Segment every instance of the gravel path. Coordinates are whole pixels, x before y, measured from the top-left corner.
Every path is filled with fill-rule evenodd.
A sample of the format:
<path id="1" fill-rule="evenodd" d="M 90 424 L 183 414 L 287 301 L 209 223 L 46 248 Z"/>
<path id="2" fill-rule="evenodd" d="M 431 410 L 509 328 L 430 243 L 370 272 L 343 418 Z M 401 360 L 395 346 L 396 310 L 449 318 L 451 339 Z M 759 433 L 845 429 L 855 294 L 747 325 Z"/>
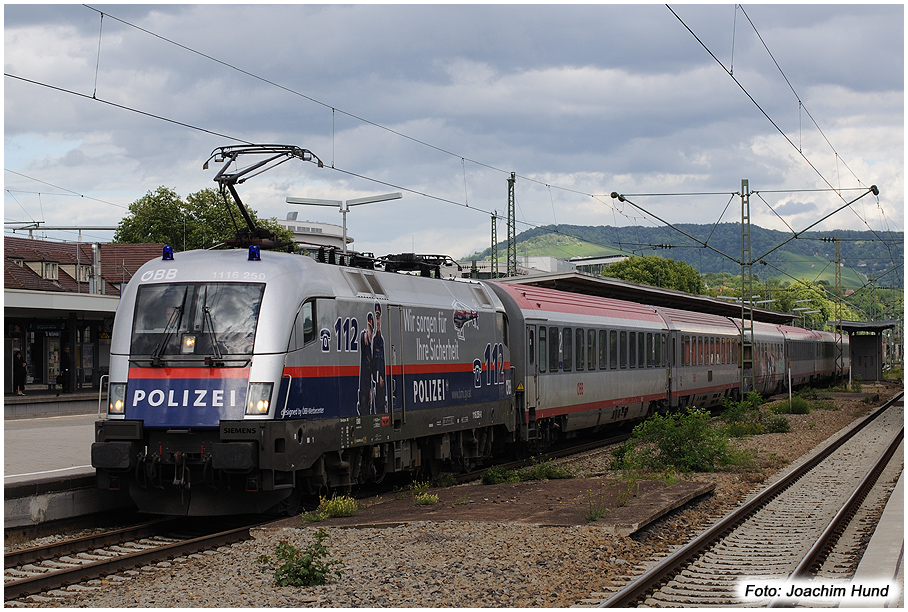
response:
<path id="1" fill-rule="evenodd" d="M 637 566 L 664 555 L 728 512 L 765 479 L 868 411 L 868 405 L 858 401 L 839 401 L 839 410 L 818 410 L 804 416 L 790 416 L 792 432 L 746 438 L 736 443 L 759 452 L 761 471 L 749 473 L 695 474 L 694 479 L 717 482 L 716 493 L 659 521 L 628 538 L 606 534 L 594 524 L 569 527 L 547 527 L 513 523 L 421 522 L 386 528 L 327 528 L 315 522 L 295 528 L 256 530 L 254 540 L 90 583 L 61 598 L 34 599 L 31 605 L 46 607 L 565 607 L 577 604 L 591 593 L 624 582 L 624 577 L 641 573 Z M 271 573 L 262 573 L 256 560 L 262 554 L 273 555 L 278 542 L 286 540 L 302 550 L 321 528 L 328 533 L 329 558 L 343 562 L 343 576 L 328 585 L 308 588 L 274 587 Z M 605 476 L 611 453 L 605 450 L 562 461 L 571 464 L 579 475 Z"/>

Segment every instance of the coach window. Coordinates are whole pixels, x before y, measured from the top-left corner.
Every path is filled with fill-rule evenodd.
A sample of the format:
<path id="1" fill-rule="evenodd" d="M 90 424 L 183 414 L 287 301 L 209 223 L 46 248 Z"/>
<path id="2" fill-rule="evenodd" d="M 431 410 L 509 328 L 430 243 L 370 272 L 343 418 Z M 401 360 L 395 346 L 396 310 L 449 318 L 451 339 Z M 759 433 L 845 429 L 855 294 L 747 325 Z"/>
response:
<path id="1" fill-rule="evenodd" d="M 655 363 L 655 357 L 653 339 L 653 333 L 647 333 L 646 336 L 646 367 L 654 367 Z"/>
<path id="2" fill-rule="evenodd" d="M 573 366 L 573 343 L 572 328 L 564 328 L 562 335 L 562 340 L 563 344 L 562 351 L 563 371 L 570 371 Z"/>
<path id="3" fill-rule="evenodd" d="M 621 369 L 626 369 L 628 366 L 628 356 L 627 333 L 626 331 L 620 331 L 619 340 L 619 364 Z"/>
<path id="4" fill-rule="evenodd" d="M 547 342 L 546 333 L 546 328 L 543 326 L 539 326 L 539 340 L 538 344 L 539 352 L 538 367 L 541 372 L 546 372 L 546 360 L 547 356 L 546 347 Z"/>
<path id="5" fill-rule="evenodd" d="M 578 371 L 585 369 L 585 353 L 584 340 L 585 334 L 583 329 L 577 328 L 575 334 L 576 366 Z"/>
<path id="6" fill-rule="evenodd" d="M 681 341 L 681 346 L 682 352 L 681 359 L 684 366 L 690 365 L 689 336 L 682 336 Z"/>
<path id="7" fill-rule="evenodd" d="M 655 357 L 657 366 L 662 367 L 666 366 L 665 354 L 666 334 L 660 334 L 660 337 L 656 339 L 655 347 L 656 353 Z"/>
<path id="8" fill-rule="evenodd" d="M 596 331 L 590 328 L 587 332 L 587 366 L 588 370 L 596 370 Z"/>
<path id="9" fill-rule="evenodd" d="M 629 332 L 629 365 L 631 368 L 635 368 L 637 363 L 636 350 L 637 346 L 636 337 L 637 336 L 636 332 Z"/>
<path id="10" fill-rule="evenodd" d="M 559 372 L 559 353 L 560 346 L 559 327 L 549 327 L 549 372 Z"/>
<path id="11" fill-rule="evenodd" d="M 532 328 L 528 328 L 528 345 L 527 350 L 529 361 L 529 365 L 532 366 L 535 364 L 535 353 L 536 349 L 535 342 L 535 330 Z"/>
<path id="12" fill-rule="evenodd" d="M 599 333 L 599 369 L 603 370 L 608 369 L 608 334 L 607 330 L 600 330 Z"/>
<path id="13" fill-rule="evenodd" d="M 617 369 L 619 361 L 618 336 L 618 332 L 615 330 L 610 330 L 610 369 Z"/>
<path id="14" fill-rule="evenodd" d="M 646 367 L 646 359 L 645 340 L 645 336 L 643 332 L 639 332 L 638 335 L 637 345 L 638 367 L 642 368 Z"/>

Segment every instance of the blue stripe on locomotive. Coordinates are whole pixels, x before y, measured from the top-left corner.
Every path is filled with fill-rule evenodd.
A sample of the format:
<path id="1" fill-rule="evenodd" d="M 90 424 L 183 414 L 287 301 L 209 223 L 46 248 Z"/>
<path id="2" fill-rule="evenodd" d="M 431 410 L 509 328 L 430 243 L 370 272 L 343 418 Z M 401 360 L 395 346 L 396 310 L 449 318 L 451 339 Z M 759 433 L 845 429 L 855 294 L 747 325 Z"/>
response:
<path id="1" fill-rule="evenodd" d="M 480 368 L 478 372 L 448 372 L 442 373 L 393 375 L 392 389 L 394 393 L 393 412 L 429 409 L 445 407 L 455 408 L 473 404 L 498 401 L 506 397 L 506 385 L 504 379 L 496 380 L 488 377 L 486 372 Z M 371 414 L 388 414 L 392 408 L 390 398 L 383 411 L 371 404 L 364 410 L 358 407 L 360 393 L 358 376 L 320 376 L 320 377 L 283 378 L 277 400 L 276 419 L 306 418 L 311 419 L 335 418 Z M 286 398 L 289 383 L 290 397 Z"/>

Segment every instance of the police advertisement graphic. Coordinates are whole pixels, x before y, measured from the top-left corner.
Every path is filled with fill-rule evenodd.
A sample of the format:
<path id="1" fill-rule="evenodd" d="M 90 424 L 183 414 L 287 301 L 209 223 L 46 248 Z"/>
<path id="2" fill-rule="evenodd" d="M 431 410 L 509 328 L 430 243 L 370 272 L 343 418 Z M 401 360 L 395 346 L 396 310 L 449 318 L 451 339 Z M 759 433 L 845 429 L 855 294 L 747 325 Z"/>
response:
<path id="1" fill-rule="evenodd" d="M 249 373 L 248 369 L 164 368 L 160 370 L 136 369 L 130 370 L 125 414 L 127 419 L 144 420 L 144 427 L 173 426 L 218 427 L 220 420 L 241 420 L 243 416 Z"/>
<path id="2" fill-rule="evenodd" d="M 376 301 L 363 308 L 363 302 L 356 302 L 357 310 L 344 312 L 342 308 L 330 315 L 334 324 L 320 328 L 317 352 L 336 365 L 286 367 L 276 414 L 276 418 L 326 418 L 342 416 L 388 415 L 399 410 L 414 410 L 501 400 L 508 391 L 509 365 L 505 361 L 505 349 L 501 343 L 490 342 L 480 331 L 481 316 L 477 310 L 455 299 L 448 310 L 406 306 L 399 307 Z M 396 361 L 391 365 L 391 345 L 396 345 Z M 287 383 L 291 387 L 289 401 L 284 405 Z"/>

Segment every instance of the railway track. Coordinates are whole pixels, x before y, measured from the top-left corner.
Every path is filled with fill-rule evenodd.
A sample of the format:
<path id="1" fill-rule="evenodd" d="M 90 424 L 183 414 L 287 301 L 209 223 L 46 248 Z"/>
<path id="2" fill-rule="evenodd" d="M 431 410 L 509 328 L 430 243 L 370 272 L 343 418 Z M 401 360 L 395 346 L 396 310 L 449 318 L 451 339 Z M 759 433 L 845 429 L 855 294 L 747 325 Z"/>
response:
<path id="1" fill-rule="evenodd" d="M 249 528 L 262 524 L 262 520 L 244 520 L 240 526 L 218 529 L 209 524 L 202 527 L 203 521 L 194 521 L 180 517 L 151 522 L 61 542 L 5 553 L 4 600 L 9 601 L 53 591 L 134 568 L 149 565 L 249 538 Z M 550 459 L 584 452 L 623 441 L 630 434 L 624 434 L 555 450 L 546 454 Z M 481 478 L 481 470 L 457 476 L 456 481 Z M 532 458 L 503 465 L 511 469 L 531 464 Z"/>
<path id="2" fill-rule="evenodd" d="M 698 537 L 663 560 L 625 587 L 604 599 L 597 607 L 652 607 L 757 606 L 782 607 L 792 603 L 784 598 L 789 589 L 742 592 L 744 582 L 760 586 L 785 585 L 789 581 L 809 578 L 834 544 L 903 440 L 904 401 L 900 394 L 773 483 Z"/>
<path id="3" fill-rule="evenodd" d="M 260 519 L 232 519 L 228 521 L 201 521 L 182 518 L 172 518 L 37 547 L 5 553 L 4 600 L 9 601 L 65 587 L 116 573 L 244 540 L 250 537 L 250 529 L 263 523 Z"/>

